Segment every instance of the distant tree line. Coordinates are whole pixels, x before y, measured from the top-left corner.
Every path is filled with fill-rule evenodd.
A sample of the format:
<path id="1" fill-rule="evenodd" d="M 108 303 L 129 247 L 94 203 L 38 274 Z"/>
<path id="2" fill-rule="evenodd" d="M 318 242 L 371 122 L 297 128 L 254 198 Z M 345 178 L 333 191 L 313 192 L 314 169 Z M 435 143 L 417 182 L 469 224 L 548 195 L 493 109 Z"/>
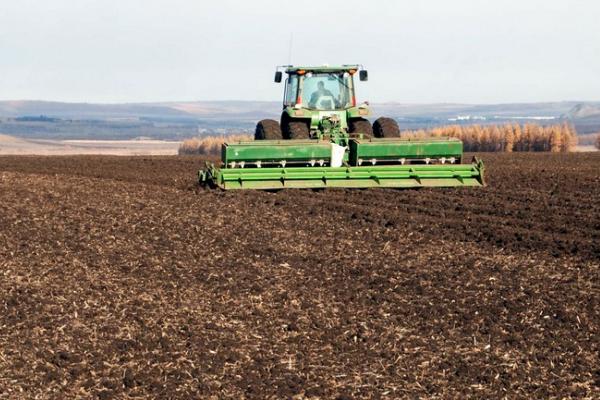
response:
<path id="1" fill-rule="evenodd" d="M 465 151 L 475 152 L 571 152 L 577 144 L 577 135 L 575 129 L 569 124 L 543 126 L 536 124 L 526 124 L 522 126 L 518 124 L 507 124 L 503 125 L 491 125 L 487 126 L 473 125 L 465 126 L 455 125 L 433 128 L 428 130 L 406 131 L 402 132 L 402 138 L 415 138 L 438 137 L 446 136 L 459 138 L 463 141 Z"/>
<path id="2" fill-rule="evenodd" d="M 27 116 L 17 117 L 13 120 L 23 122 L 56 122 L 61 121 L 61 119 L 52 117 L 50 117 L 43 115 L 39 115 L 41 116 Z"/>
<path id="3" fill-rule="evenodd" d="M 577 144 L 577 136 L 573 127 L 567 124 L 543 126 L 535 124 L 526 124 L 522 126 L 517 124 L 483 126 L 475 125 L 462 126 L 456 125 L 438 127 L 427 130 L 403 131 L 401 137 L 409 139 L 419 139 L 431 137 L 453 137 L 461 139 L 464 144 L 464 150 L 470 152 L 571 152 Z M 216 155 L 220 154 L 222 144 L 226 141 L 247 141 L 252 140 L 252 135 L 228 135 L 199 137 L 184 140 L 180 146 L 179 155 Z M 600 149 L 600 135 L 596 144 Z"/>
<path id="4" fill-rule="evenodd" d="M 187 139 L 182 142 L 178 150 L 178 155 L 220 155 L 223 142 L 250 141 L 254 138 L 250 135 L 233 135 L 227 136 L 220 135 L 222 136 L 210 136 Z"/>
<path id="5" fill-rule="evenodd" d="M 595 146 L 596 144 L 596 148 L 600 150 L 600 133 L 598 133 L 597 136 Z"/>

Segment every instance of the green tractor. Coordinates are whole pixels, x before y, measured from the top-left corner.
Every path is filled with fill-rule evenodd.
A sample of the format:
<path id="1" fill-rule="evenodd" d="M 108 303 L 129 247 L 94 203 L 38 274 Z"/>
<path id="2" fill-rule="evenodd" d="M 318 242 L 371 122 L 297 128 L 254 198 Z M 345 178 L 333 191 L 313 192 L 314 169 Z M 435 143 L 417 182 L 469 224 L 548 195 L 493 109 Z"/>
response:
<path id="1" fill-rule="evenodd" d="M 321 139 L 331 134 L 332 129 L 349 137 L 378 137 L 400 137 L 400 129 L 395 119 L 382 117 L 377 119 L 372 126 L 367 118 L 371 115 L 368 103 L 357 104 L 354 81 L 354 77 L 358 71 L 360 81 L 368 81 L 368 72 L 357 65 L 343 65 L 341 66 L 322 66 L 318 67 L 292 66 L 278 67 L 275 76 L 275 82 L 279 83 L 283 80 L 281 68 L 285 68 L 286 75 L 283 108 L 280 123 L 270 119 L 261 120 L 257 125 L 254 140 L 307 139 L 312 138 Z"/>
<path id="2" fill-rule="evenodd" d="M 267 118 L 257 124 L 254 141 L 223 144 L 220 167 L 210 163 L 198 173 L 201 185 L 217 186 L 223 189 L 266 189 L 347 187 L 355 188 L 382 187 L 406 188 L 420 187 L 484 186 L 484 166 L 482 161 L 474 159 L 471 164 L 461 164 L 464 144 L 456 138 L 436 138 L 420 140 L 401 139 L 399 126 L 394 119 L 382 117 L 371 124 L 367 118 L 371 113 L 367 103 L 357 104 L 353 77 L 358 73 L 360 81 L 368 81 L 368 73 L 359 65 L 336 66 L 285 66 L 276 68 L 275 82 L 282 82 L 282 67 L 286 74 L 283 110 L 280 122 Z"/>

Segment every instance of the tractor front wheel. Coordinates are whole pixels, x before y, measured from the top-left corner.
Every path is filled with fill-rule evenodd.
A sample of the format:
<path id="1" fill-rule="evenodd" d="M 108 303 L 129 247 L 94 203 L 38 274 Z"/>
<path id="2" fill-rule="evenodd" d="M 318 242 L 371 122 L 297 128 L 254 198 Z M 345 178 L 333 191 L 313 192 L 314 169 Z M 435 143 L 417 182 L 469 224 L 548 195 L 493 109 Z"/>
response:
<path id="1" fill-rule="evenodd" d="M 357 134 L 362 133 L 365 138 L 369 138 L 373 136 L 373 128 L 368 120 L 363 118 L 357 118 L 353 119 L 350 119 L 348 124 L 349 129 L 349 133 L 353 134 Z"/>
<path id="2" fill-rule="evenodd" d="M 390 137 L 400 137 L 400 129 L 395 119 L 384 117 L 380 117 L 375 121 L 373 125 L 373 129 L 375 137 L 379 138 Z"/>
<path id="3" fill-rule="evenodd" d="M 257 140 L 280 140 L 283 138 L 281 129 L 279 124 L 277 121 L 270 119 L 265 119 L 260 121 L 259 121 L 256 127 L 254 139 Z"/>
<path id="4" fill-rule="evenodd" d="M 284 122 L 282 127 L 284 136 L 288 139 L 310 139 L 310 131 L 308 123 L 301 121 L 288 120 Z"/>

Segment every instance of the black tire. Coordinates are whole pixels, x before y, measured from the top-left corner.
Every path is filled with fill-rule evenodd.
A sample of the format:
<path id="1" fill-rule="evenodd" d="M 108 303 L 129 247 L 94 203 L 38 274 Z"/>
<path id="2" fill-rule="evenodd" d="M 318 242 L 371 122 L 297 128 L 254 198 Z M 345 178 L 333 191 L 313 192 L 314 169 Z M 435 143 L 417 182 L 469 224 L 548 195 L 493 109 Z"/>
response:
<path id="1" fill-rule="evenodd" d="M 288 119 L 283 122 L 282 128 L 284 137 L 287 139 L 295 140 L 300 139 L 310 139 L 310 130 L 309 125 L 307 122 L 295 120 L 290 120 Z"/>
<path id="2" fill-rule="evenodd" d="M 384 117 L 380 117 L 374 122 L 373 126 L 373 130 L 375 137 L 379 138 L 390 137 L 400 137 L 400 129 L 395 119 Z"/>
<path id="3" fill-rule="evenodd" d="M 270 119 L 265 119 L 258 122 L 255 132 L 254 140 L 279 140 L 283 139 L 282 132 L 279 124 L 277 121 Z"/>
<path id="4" fill-rule="evenodd" d="M 364 137 L 369 138 L 373 136 L 373 128 L 368 120 L 363 118 L 356 118 L 354 119 L 350 119 L 348 125 L 350 135 L 351 134 L 356 134 L 363 133 Z"/>

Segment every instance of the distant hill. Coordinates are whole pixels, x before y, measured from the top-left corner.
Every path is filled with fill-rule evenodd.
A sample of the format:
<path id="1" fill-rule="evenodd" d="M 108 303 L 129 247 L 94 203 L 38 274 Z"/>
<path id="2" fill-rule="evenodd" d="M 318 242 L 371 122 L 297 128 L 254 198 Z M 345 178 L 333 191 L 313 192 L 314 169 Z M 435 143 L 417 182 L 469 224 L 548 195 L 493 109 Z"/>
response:
<path id="1" fill-rule="evenodd" d="M 251 119 L 278 116 L 281 110 L 281 103 L 277 101 L 268 102 L 262 101 L 213 101 L 107 104 L 53 102 L 43 101 L 0 101 L 0 118 L 43 116 L 54 118 L 88 119 L 127 118 L 182 118 L 203 119 L 208 118 Z M 580 117 L 580 113 L 588 113 L 592 110 L 600 110 L 600 103 L 559 102 L 549 103 L 485 104 L 481 105 L 440 103 L 436 104 L 412 104 L 388 102 L 389 103 L 373 103 L 374 116 L 387 115 L 398 118 L 431 118 L 440 120 L 465 117 L 492 119 L 497 118 L 558 118 L 575 113 L 573 117 Z"/>
<path id="2" fill-rule="evenodd" d="M 257 121 L 266 118 L 279 119 L 282 104 L 278 101 L 206 101 L 106 104 L 53 102 L 47 101 L 0 101 L 0 132 L 21 137 L 44 139 L 48 138 L 59 139 L 128 139 L 144 136 L 160 139 L 177 140 L 199 134 L 252 133 Z M 411 104 L 389 102 L 372 104 L 373 119 L 383 115 L 397 119 L 402 130 L 422 129 L 451 124 L 496 124 L 533 122 L 543 124 L 561 123 L 567 121 L 573 123 L 580 135 L 600 131 L 600 102 L 570 102 L 491 104 Z"/>
<path id="3" fill-rule="evenodd" d="M 584 103 L 580 103 L 575 106 L 568 112 L 567 116 L 572 119 L 585 118 L 600 118 L 600 106 L 592 104 Z"/>
<path id="4" fill-rule="evenodd" d="M 576 129 L 579 134 L 587 134 L 600 132 L 600 104 L 594 103 L 579 103 L 572 108 L 564 117 L 571 121 L 575 125 Z"/>
<path id="5" fill-rule="evenodd" d="M 33 117 L 43 116 L 52 118 L 73 119 L 107 119 L 130 118 L 172 119 L 224 118 L 223 117 L 238 119 L 251 118 L 258 116 L 270 116 L 278 113 L 280 109 L 277 102 L 237 101 L 191 102 L 156 103 L 95 104 L 91 103 L 71 103 L 40 101 L 0 101 L 0 118 Z"/>
<path id="6" fill-rule="evenodd" d="M 7 117 L 44 116 L 56 118 L 87 119 L 100 119 L 111 118 L 161 116 L 169 117 L 178 116 L 186 116 L 185 112 L 174 108 L 157 104 L 103 104 L 81 103 L 68 103 L 44 101 L 0 101 L 0 117 Z"/>

